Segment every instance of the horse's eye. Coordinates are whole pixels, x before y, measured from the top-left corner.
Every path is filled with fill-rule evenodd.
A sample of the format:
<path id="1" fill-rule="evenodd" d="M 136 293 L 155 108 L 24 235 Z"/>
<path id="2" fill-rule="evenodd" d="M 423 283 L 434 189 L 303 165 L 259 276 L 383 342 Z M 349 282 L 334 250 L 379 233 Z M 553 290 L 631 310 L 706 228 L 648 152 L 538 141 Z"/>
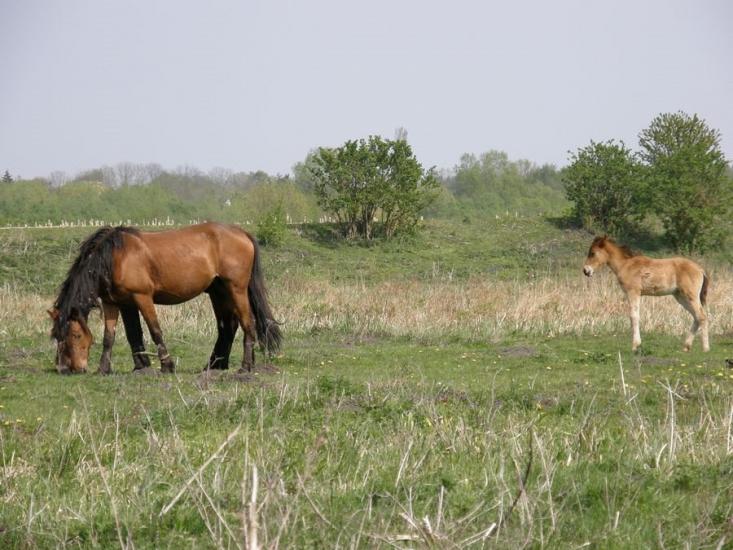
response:
<path id="1" fill-rule="evenodd" d="M 595 256 L 595 252 L 590 252 L 589 255 L 589 257 L 593 257 Z"/>

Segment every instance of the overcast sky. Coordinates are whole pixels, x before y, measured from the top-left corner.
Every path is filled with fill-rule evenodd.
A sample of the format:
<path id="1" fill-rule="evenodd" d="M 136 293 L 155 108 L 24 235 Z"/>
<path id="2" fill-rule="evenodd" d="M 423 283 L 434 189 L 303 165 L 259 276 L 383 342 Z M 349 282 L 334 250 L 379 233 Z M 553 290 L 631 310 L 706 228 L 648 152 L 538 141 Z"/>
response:
<path id="1" fill-rule="evenodd" d="M 0 169 L 31 178 L 59 169 L 72 175 L 81 170 L 122 161 L 159 163 L 168 169 L 187 164 L 206 170 L 215 167 L 285 173 L 311 149 L 373 134 L 392 138 L 397 127 L 404 127 L 421 163 L 442 168 L 454 167 L 463 153 L 501 149 L 514 158 L 565 165 L 568 152 L 593 140 L 621 139 L 636 149 L 638 134 L 657 113 L 681 110 L 697 113 L 722 132 L 725 155 L 733 160 L 733 3 L 729 0 L 502 1 L 344 0 L 183 1 L 179 0 L 76 1 L 0 0 Z"/>

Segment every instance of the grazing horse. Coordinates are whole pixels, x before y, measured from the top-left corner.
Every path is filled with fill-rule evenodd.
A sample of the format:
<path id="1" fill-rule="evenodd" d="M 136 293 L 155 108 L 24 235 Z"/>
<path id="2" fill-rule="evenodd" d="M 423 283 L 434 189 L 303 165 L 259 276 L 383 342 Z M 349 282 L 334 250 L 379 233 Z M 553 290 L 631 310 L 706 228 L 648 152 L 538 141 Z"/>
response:
<path id="1" fill-rule="evenodd" d="M 210 297 L 217 321 L 218 337 L 206 368 L 226 369 L 237 328 L 241 326 L 244 333 L 244 353 L 242 369 L 251 370 L 254 365 L 254 341 L 258 339 L 262 349 L 269 353 L 278 351 L 281 341 L 281 331 L 271 312 L 261 269 L 257 242 L 251 235 L 236 226 L 213 223 L 204 223 L 183 228 L 159 232 L 143 232 L 131 227 L 102 227 L 84 241 L 53 306 L 49 313 L 53 321 L 52 336 L 57 342 L 56 366 L 60 373 L 86 372 L 92 336 L 87 325 L 88 315 L 100 302 L 104 319 L 104 338 L 99 373 L 111 373 L 111 354 L 118 317 L 121 313 L 136 370 L 151 365 L 145 350 L 139 314 L 144 318 L 156 348 L 163 372 L 174 372 L 174 364 L 164 342 L 154 304 L 179 304 L 206 292 Z"/>
<path id="2" fill-rule="evenodd" d="M 606 236 L 595 238 L 590 247 L 582 272 L 589 277 L 599 268 L 607 263 L 616 276 L 629 301 L 631 322 L 633 335 L 632 350 L 636 351 L 641 343 L 639 327 L 639 314 L 640 296 L 645 295 L 656 296 L 673 295 L 680 305 L 686 309 L 693 317 L 693 323 L 684 344 L 684 351 L 690 351 L 696 332 L 701 328 L 702 349 L 709 352 L 708 325 L 707 316 L 704 310 L 709 283 L 709 278 L 701 266 L 688 259 L 678 257 L 663 259 L 655 259 L 635 254 L 627 247 L 616 243 Z"/>

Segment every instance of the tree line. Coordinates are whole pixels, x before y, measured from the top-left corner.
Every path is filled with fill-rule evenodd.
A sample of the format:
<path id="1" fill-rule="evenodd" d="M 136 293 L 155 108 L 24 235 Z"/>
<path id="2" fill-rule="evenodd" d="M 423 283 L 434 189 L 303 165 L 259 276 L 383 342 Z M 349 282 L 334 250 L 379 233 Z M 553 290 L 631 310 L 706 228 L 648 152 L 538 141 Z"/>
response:
<path id="1" fill-rule="evenodd" d="M 539 167 L 526 160 L 511 161 L 505 153 L 493 151 L 478 156 L 465 154 L 455 167 L 441 171 L 421 166 L 404 136 L 391 140 L 372 135 L 365 139 L 349 141 L 339 147 L 314 149 L 286 175 L 271 175 L 264 172 L 238 173 L 220 169 L 205 173 L 190 166 L 168 171 L 156 164 L 137 165 L 126 163 L 89 170 L 70 178 L 56 174 L 55 178 L 9 181 L 0 184 L 0 225 L 94 219 L 141 221 L 146 219 L 171 217 L 184 222 L 190 219 L 210 219 L 239 223 L 250 221 L 268 228 L 275 242 L 283 231 L 275 229 L 287 221 L 298 223 L 328 219 L 348 239 L 386 239 L 416 230 L 422 218 L 439 217 L 478 218 L 512 211 L 526 215 L 559 212 L 567 206 L 558 169 L 549 165 Z"/>
<path id="2" fill-rule="evenodd" d="M 639 135 L 639 148 L 635 152 L 620 141 L 611 140 L 600 142 L 593 141 L 571 154 L 571 163 L 562 172 L 567 198 L 573 203 L 571 217 L 579 225 L 598 232 L 605 231 L 617 236 L 628 236 L 643 231 L 653 231 L 660 227 L 664 237 L 672 247 L 684 253 L 703 252 L 721 246 L 731 234 L 733 207 L 733 179 L 730 167 L 721 149 L 721 133 L 697 115 L 679 112 L 659 114 Z"/>
<path id="3" fill-rule="evenodd" d="M 660 114 L 639 135 L 639 148 L 636 152 L 616 140 L 593 142 L 570 153 L 570 164 L 564 168 L 511 159 L 502 151 L 489 151 L 480 155 L 464 154 L 453 168 L 441 171 L 420 164 L 402 130 L 391 140 L 376 136 L 348 141 L 338 147 L 322 147 L 314 150 L 287 175 L 271 175 L 264 172 L 237 173 L 219 168 L 206 173 L 189 166 L 169 171 L 156 164 L 122 163 L 86 171 L 70 179 L 57 173 L 48 179 L 14 181 L 7 171 L 0 184 L 0 224 L 7 224 L 82 219 L 135 220 L 172 217 L 177 220 L 208 219 L 239 223 L 249 221 L 260 224 L 266 240 L 274 243 L 283 239 L 285 223 L 329 219 L 346 239 L 387 239 L 416 230 L 422 217 L 453 217 L 466 222 L 509 211 L 526 215 L 547 214 L 557 216 L 569 210 L 568 218 L 579 226 L 623 238 L 641 232 L 661 232 L 672 247 L 685 252 L 701 252 L 721 245 L 731 233 L 733 201 L 733 177 L 720 145 L 720 133 L 697 116 L 680 112 Z"/>

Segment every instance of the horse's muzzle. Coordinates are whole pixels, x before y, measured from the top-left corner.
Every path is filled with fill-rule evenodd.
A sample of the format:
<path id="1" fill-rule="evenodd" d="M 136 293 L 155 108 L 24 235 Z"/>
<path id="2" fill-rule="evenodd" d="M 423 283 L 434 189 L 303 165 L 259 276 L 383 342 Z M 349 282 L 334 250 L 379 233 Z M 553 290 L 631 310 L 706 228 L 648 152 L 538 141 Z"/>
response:
<path id="1" fill-rule="evenodd" d="M 583 273 L 588 277 L 592 277 L 593 275 L 593 268 L 589 266 L 584 266 L 583 269 Z"/>

